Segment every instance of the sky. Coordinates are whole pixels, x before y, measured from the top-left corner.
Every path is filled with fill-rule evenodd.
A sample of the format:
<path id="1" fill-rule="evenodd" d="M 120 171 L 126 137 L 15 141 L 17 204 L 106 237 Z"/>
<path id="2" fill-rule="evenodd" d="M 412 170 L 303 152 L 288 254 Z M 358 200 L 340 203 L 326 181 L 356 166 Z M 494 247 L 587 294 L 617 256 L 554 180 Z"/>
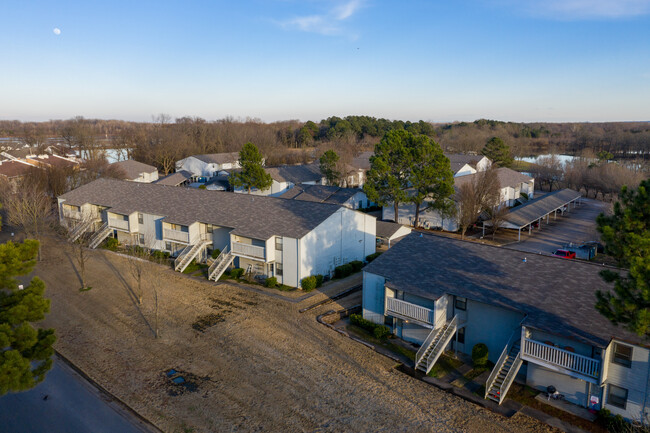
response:
<path id="1" fill-rule="evenodd" d="M 75 117 L 149 121 L 161 112 L 173 117 L 198 116 L 210 121 L 226 117 L 260 119 L 267 122 L 293 119 L 318 121 L 331 116 L 362 115 L 415 121 L 421 119 L 433 122 L 468 121 L 483 118 L 511 121 L 650 121 L 650 0 L 433 0 L 425 1 L 333 0 L 147 1 L 24 1 L 5 1 L 0 8 L 0 119 L 43 120 Z"/>

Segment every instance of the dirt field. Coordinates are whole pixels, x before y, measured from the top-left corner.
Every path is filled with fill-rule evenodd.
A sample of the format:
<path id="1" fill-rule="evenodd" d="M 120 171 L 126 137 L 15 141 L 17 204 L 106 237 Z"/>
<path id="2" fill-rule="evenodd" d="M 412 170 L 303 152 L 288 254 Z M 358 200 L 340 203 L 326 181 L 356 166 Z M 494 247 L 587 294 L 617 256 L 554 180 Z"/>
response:
<path id="1" fill-rule="evenodd" d="M 105 251 L 93 251 L 87 267 L 88 283 L 93 289 L 82 293 L 72 257 L 63 244 L 51 240 L 44 244 L 43 259 L 34 272 L 48 283 L 46 294 L 52 301 L 52 310 L 44 324 L 56 328 L 58 339 L 56 348 L 97 381 L 166 432 L 259 431 L 337 431 L 386 431 L 546 432 L 555 430 L 521 414 L 506 419 L 396 371 L 390 360 L 326 328 L 315 321 L 316 311 L 299 314 L 298 309 L 312 303 L 317 297 L 297 304 L 230 286 L 198 282 L 158 266 L 148 280 L 159 284 L 160 314 L 160 339 L 153 338 L 153 296 L 149 283 L 145 287 L 144 303 L 139 307 L 131 293 L 135 283 L 129 274 L 127 260 Z M 186 379 L 185 385 L 174 385 L 164 373 L 173 367 Z"/>

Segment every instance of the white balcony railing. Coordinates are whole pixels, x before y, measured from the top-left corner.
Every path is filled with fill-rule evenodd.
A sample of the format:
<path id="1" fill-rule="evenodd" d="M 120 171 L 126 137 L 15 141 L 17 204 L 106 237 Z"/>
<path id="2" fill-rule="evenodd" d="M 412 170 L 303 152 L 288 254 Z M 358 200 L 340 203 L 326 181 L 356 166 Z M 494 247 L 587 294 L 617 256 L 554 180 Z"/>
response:
<path id="1" fill-rule="evenodd" d="M 128 231 L 129 231 L 129 220 L 126 220 L 108 217 L 108 226 L 112 228 L 117 229 Z"/>
<path id="2" fill-rule="evenodd" d="M 248 244 L 244 244 L 239 242 L 232 242 L 232 253 L 237 255 L 241 255 L 256 258 L 265 259 L 265 248 Z"/>
<path id="3" fill-rule="evenodd" d="M 415 304 L 387 296 L 385 305 L 386 309 L 386 313 L 390 315 L 397 315 L 407 319 L 412 319 L 421 322 L 433 325 L 435 322 L 435 315 L 434 310 L 424 307 L 419 306 Z"/>
<path id="4" fill-rule="evenodd" d="M 63 208 L 63 216 L 68 219 L 81 220 L 83 216 L 82 212 L 75 210 Z"/>
<path id="5" fill-rule="evenodd" d="M 596 379 L 599 377 L 600 365 L 600 361 L 596 359 L 584 356 L 537 341 L 525 338 L 522 350 L 523 359 L 534 362 L 537 360 L 572 371 L 591 378 Z"/>
<path id="6" fill-rule="evenodd" d="M 163 229 L 163 239 L 170 240 L 180 242 L 189 243 L 189 233 L 178 230 L 172 229 Z"/>

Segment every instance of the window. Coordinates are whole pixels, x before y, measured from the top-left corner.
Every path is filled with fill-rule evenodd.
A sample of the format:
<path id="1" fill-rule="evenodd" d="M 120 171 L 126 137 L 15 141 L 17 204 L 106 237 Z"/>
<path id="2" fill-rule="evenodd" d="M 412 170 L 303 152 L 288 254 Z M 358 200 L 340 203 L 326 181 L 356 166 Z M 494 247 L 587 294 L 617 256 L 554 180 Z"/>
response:
<path id="1" fill-rule="evenodd" d="M 207 233 L 213 233 L 213 225 L 211 224 L 207 224 L 206 229 Z"/>
<path id="2" fill-rule="evenodd" d="M 623 344 L 615 343 L 614 346 L 613 357 L 612 362 L 629 368 L 631 367 L 632 357 L 632 347 Z"/>
<path id="3" fill-rule="evenodd" d="M 138 222 L 139 224 L 143 224 L 143 215 L 142 213 L 138 213 Z"/>
<path id="4" fill-rule="evenodd" d="M 139 239 L 139 243 L 140 245 L 144 245 L 145 240 L 144 236 L 145 235 L 141 233 L 138 235 Z"/>
<path id="5" fill-rule="evenodd" d="M 282 237 L 276 237 L 275 240 L 275 249 L 279 251 L 282 251 L 283 249 L 283 241 Z"/>
<path id="6" fill-rule="evenodd" d="M 457 342 L 460 344 L 464 344 L 465 342 L 465 327 L 464 327 L 457 330 Z"/>
<path id="7" fill-rule="evenodd" d="M 269 272 L 271 276 L 273 276 L 274 266 L 272 262 L 270 265 L 269 263 Z"/>
<path id="8" fill-rule="evenodd" d="M 624 409 L 626 408 L 627 399 L 628 395 L 628 391 L 627 389 L 616 386 L 610 384 L 609 386 L 608 384 L 607 404 L 618 407 Z"/>
<path id="9" fill-rule="evenodd" d="M 172 243 L 170 242 L 165 242 L 165 250 L 170 251 L 172 251 Z"/>
<path id="10" fill-rule="evenodd" d="M 455 299 L 455 308 L 458 310 L 466 310 L 467 304 L 467 298 L 457 297 Z"/>
<path id="11" fill-rule="evenodd" d="M 283 268 L 281 263 L 276 263 L 276 275 L 278 276 L 282 276 L 283 274 Z"/>

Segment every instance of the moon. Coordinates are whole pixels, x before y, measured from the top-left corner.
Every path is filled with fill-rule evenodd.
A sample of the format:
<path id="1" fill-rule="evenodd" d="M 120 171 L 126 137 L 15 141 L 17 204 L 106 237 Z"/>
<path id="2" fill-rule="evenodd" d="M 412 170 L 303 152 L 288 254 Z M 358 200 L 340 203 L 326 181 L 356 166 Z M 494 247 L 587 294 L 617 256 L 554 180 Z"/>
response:
<path id="1" fill-rule="evenodd" d="M 54 28 L 53 31 L 54 34 L 58 36 L 59 35 L 61 34 L 61 30 L 58 28 Z"/>

